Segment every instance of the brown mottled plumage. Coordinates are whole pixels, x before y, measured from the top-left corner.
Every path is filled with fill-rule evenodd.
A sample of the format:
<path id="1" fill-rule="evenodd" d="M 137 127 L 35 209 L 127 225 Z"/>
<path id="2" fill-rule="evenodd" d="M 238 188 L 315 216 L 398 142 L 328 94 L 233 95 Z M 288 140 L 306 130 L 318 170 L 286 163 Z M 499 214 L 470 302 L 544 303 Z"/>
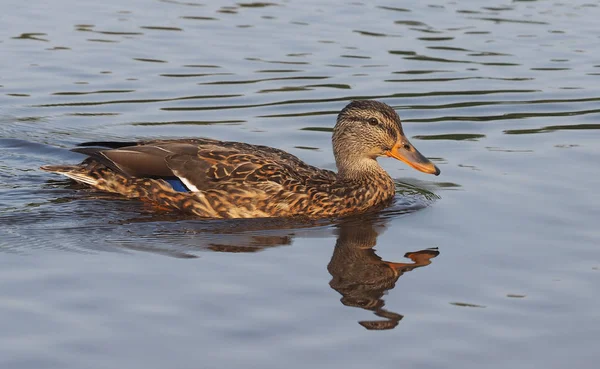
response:
<path id="1" fill-rule="evenodd" d="M 413 147 L 404 135 L 398 115 L 390 106 L 379 102 L 366 100 L 350 102 L 339 114 L 332 138 L 338 173 L 310 166 L 291 154 L 275 148 L 236 142 L 219 141 L 206 138 L 131 142 L 94 142 L 81 144 L 86 147 L 72 150 L 90 156 L 79 165 L 43 166 L 43 170 L 58 173 L 101 190 L 151 202 L 163 208 L 179 210 L 208 218 L 238 218 L 303 216 L 311 218 L 332 217 L 364 212 L 372 208 L 388 204 L 395 194 L 394 182 L 375 160 L 379 156 L 391 156 L 403 161 L 419 170 L 437 175 L 440 171 Z M 179 192 L 172 187 L 167 179 L 179 179 L 189 191 Z"/>

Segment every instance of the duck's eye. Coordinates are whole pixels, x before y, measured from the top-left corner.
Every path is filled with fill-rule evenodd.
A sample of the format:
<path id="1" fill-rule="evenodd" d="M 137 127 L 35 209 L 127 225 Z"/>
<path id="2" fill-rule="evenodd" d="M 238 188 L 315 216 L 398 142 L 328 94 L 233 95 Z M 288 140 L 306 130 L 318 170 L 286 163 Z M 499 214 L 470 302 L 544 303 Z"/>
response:
<path id="1" fill-rule="evenodd" d="M 376 118 L 373 117 L 368 119 L 368 123 L 373 126 L 375 126 L 379 124 L 379 122 L 377 118 Z"/>

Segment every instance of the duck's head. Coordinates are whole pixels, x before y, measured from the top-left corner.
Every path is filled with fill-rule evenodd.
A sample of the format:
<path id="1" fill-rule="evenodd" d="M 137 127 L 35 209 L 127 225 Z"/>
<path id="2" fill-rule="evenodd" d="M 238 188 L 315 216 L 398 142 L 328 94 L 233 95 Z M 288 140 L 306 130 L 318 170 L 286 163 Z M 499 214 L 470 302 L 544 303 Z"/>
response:
<path id="1" fill-rule="evenodd" d="M 426 158 L 412 145 L 404 134 L 399 117 L 395 110 L 386 104 L 370 100 L 351 101 L 339 114 L 333 132 L 332 142 L 339 174 L 346 176 L 360 175 L 374 166 L 376 157 L 384 156 L 391 157 L 399 160 L 420 171 L 431 174 L 439 175 L 440 171 L 433 163 Z"/>

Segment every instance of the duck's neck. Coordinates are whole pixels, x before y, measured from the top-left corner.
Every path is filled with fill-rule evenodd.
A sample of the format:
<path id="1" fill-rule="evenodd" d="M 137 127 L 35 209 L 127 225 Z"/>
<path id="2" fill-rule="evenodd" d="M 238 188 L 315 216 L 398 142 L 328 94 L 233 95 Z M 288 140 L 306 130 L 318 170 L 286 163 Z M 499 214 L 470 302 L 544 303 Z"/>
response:
<path id="1" fill-rule="evenodd" d="M 374 158 L 365 157 L 357 158 L 346 158 L 345 159 L 337 160 L 336 163 L 338 170 L 337 177 L 338 181 L 352 183 L 356 183 L 367 188 L 376 188 L 386 193 L 391 197 L 395 192 L 395 186 L 393 180 L 389 175 L 378 163 Z"/>

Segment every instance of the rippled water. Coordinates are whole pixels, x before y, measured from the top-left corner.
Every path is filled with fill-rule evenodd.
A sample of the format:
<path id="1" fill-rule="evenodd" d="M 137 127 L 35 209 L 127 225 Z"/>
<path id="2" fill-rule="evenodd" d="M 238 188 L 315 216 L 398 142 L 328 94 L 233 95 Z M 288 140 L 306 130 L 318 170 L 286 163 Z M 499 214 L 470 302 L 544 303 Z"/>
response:
<path id="1" fill-rule="evenodd" d="M 599 1 L 328 2 L 298 1 L 239 3 L 183 1 L 7 1 L 0 4 L 0 250 L 0 367 L 4 368 L 268 368 L 295 367 L 536 368 L 593 367 L 599 360 L 596 345 L 600 332 L 599 172 L 600 86 Z M 76 162 L 82 157 L 67 150 L 81 141 L 201 136 L 271 145 L 288 151 L 314 165 L 335 169 L 329 137 L 337 112 L 351 99 L 374 98 L 396 107 L 414 144 L 440 167 L 443 175 L 433 178 L 386 159 L 381 163 L 399 183 L 396 204 L 381 213 L 343 221 L 303 223 L 281 221 L 203 221 L 156 212 L 142 204 L 94 192 L 37 169 L 40 165 Z"/>

